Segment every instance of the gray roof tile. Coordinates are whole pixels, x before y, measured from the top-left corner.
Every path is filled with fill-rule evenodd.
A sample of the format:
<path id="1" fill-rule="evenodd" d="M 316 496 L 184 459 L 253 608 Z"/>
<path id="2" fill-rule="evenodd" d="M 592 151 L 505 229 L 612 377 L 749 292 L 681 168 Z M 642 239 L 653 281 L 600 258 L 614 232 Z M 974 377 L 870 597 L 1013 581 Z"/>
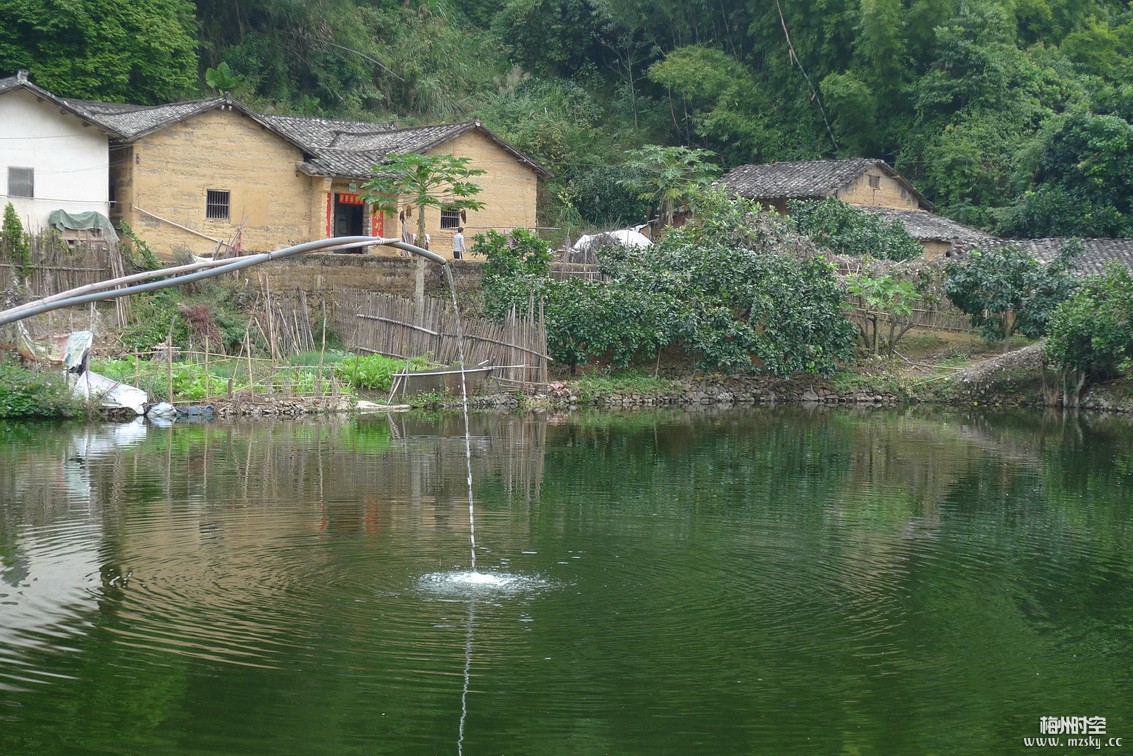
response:
<path id="1" fill-rule="evenodd" d="M 116 130 L 123 135 L 126 140 L 132 140 L 230 102 L 225 97 L 215 97 L 206 99 L 153 106 L 139 106 L 76 100 L 67 101 L 75 108 L 87 114 L 89 118 Z"/>
<path id="2" fill-rule="evenodd" d="M 991 235 L 978 229 L 966 226 L 944 217 L 922 210 L 903 210 L 862 206 L 858 206 L 858 209 L 876 214 L 890 220 L 900 221 L 910 236 L 920 241 L 977 242 L 994 239 Z"/>
<path id="3" fill-rule="evenodd" d="M 845 187 L 867 170 L 878 166 L 888 175 L 902 181 L 926 210 L 933 207 L 913 186 L 882 160 L 867 158 L 852 158 L 836 160 L 796 161 L 741 165 L 728 172 L 719 181 L 730 193 L 757 200 L 786 199 L 818 199 L 832 197 L 839 190 Z"/>
<path id="4" fill-rule="evenodd" d="M 122 141 L 130 141 L 218 107 L 236 109 L 305 152 L 305 161 L 298 167 L 309 174 L 348 178 L 367 178 L 372 175 L 372 166 L 381 163 L 386 155 L 426 151 L 472 130 L 479 131 L 541 176 L 551 176 L 546 169 L 477 122 L 399 129 L 389 123 L 339 120 L 258 114 L 227 96 L 150 106 L 61 99 L 31 84 L 23 77 L 0 78 L 0 93 L 18 86 L 28 87 L 84 119 L 105 129 Z"/>
<path id="5" fill-rule="evenodd" d="M 25 89 L 40 98 L 53 104 L 83 121 L 99 128 L 113 138 L 118 138 L 123 135 L 114 125 L 105 123 L 100 119 L 92 116 L 83 109 L 75 106 L 73 102 L 59 97 L 29 81 L 24 70 L 15 76 L 0 78 L 0 94 L 17 89 Z"/>
<path id="6" fill-rule="evenodd" d="M 1083 251 L 1074 264 L 1074 270 L 1079 276 L 1102 274 L 1107 263 L 1115 262 L 1133 270 L 1133 238 L 1089 238 L 1082 239 Z M 1014 246 L 1031 255 L 1042 262 L 1047 263 L 1054 261 L 1068 238 L 1019 239 L 994 239 L 976 244 L 965 244 L 953 252 L 955 256 L 962 256 L 974 249 L 999 249 Z"/>

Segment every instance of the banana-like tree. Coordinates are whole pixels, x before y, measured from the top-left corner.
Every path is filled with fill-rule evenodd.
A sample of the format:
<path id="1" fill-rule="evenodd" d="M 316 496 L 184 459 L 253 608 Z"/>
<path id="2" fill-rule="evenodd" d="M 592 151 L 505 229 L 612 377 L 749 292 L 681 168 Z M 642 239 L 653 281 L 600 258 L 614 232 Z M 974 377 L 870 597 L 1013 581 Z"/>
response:
<path id="1" fill-rule="evenodd" d="M 429 155 L 417 153 L 389 155 L 384 162 L 372 167 L 373 175 L 362 187 L 365 198 L 373 206 L 387 213 L 396 214 L 403 196 L 417 208 L 417 237 L 419 241 L 425 238 L 425 209 L 430 206 L 442 211 L 483 209 L 484 203 L 474 197 L 481 191 L 481 187 L 468 179 L 486 172 L 469 166 L 470 159 L 466 157 L 455 157 L 449 154 Z"/>

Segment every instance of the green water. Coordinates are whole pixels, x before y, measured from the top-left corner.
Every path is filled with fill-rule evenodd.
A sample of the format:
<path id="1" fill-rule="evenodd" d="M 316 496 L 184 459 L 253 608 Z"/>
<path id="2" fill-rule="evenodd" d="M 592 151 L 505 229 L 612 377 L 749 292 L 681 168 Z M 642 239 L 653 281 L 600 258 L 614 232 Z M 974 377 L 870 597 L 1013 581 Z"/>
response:
<path id="1" fill-rule="evenodd" d="M 478 568 L 493 584 L 463 583 L 470 559 L 464 437 L 461 418 L 394 417 L 158 427 L 0 424 L 0 753 L 1021 753 L 1045 716 L 1106 717 L 1104 738 L 1133 744 L 1133 424 L 1123 417 L 757 410 L 473 417 L 472 446 Z"/>

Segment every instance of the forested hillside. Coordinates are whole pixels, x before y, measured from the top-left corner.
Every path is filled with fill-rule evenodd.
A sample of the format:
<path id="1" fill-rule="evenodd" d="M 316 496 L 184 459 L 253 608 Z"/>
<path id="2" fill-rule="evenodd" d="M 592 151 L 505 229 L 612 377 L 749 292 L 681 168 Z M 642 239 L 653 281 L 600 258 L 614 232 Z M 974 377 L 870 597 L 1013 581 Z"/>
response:
<path id="1" fill-rule="evenodd" d="M 417 123 L 477 118 L 554 171 L 544 217 L 549 224 L 602 224 L 641 219 L 645 207 L 618 182 L 627 176 L 626 151 L 652 143 L 712 149 L 723 168 L 746 162 L 848 156 L 883 157 L 909 178 L 948 216 L 1010 236 L 1133 236 L 1133 10 L 1122 0 L 309 0 L 0 0 L 0 76 L 27 67 L 34 82 L 64 96 L 152 103 L 207 94 L 206 73 L 226 63 L 232 77 L 208 77 L 256 108 L 272 111 Z"/>

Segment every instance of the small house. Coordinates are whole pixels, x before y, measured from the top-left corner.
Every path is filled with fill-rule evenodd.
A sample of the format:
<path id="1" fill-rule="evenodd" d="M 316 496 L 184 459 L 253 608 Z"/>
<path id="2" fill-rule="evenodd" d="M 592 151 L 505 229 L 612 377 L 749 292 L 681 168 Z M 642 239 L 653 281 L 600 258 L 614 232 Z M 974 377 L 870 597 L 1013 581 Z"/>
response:
<path id="1" fill-rule="evenodd" d="M 109 177 L 112 219 L 128 223 L 157 253 L 168 258 L 179 250 L 205 256 L 216 252 L 267 251 L 305 241 L 343 235 L 400 236 L 400 218 L 391 218 L 367 204 L 358 191 L 375 165 L 392 152 L 418 152 L 469 157 L 471 166 L 486 171 L 476 179 L 484 209 L 426 218 L 433 251 L 451 256 L 451 237 L 458 225 L 467 227 L 467 237 L 487 228 L 534 227 L 537 184 L 548 172 L 477 122 L 396 130 L 392 124 L 261 115 L 225 95 L 201 100 L 149 106 L 68 100 L 70 107 L 118 134 L 111 146 L 116 154 Z"/>
<path id="2" fill-rule="evenodd" d="M 0 79 L 0 211 L 11 202 L 27 231 L 36 232 L 47 228 L 53 212 L 62 211 L 70 215 L 97 213 L 104 217 L 110 213 L 109 182 L 110 142 L 124 136 L 111 126 L 92 118 L 80 109 L 29 81 L 27 71 L 21 70 L 14 76 Z"/>
<path id="3" fill-rule="evenodd" d="M 838 199 L 850 205 L 900 222 L 911 236 L 922 244 L 925 256 L 930 259 L 942 256 L 956 243 L 977 242 L 991 237 L 983 232 L 932 213 L 933 205 L 906 179 L 881 159 L 852 158 L 834 160 L 797 161 L 742 165 L 729 172 L 719 180 L 729 194 L 755 200 L 786 215 L 789 200 Z"/>

